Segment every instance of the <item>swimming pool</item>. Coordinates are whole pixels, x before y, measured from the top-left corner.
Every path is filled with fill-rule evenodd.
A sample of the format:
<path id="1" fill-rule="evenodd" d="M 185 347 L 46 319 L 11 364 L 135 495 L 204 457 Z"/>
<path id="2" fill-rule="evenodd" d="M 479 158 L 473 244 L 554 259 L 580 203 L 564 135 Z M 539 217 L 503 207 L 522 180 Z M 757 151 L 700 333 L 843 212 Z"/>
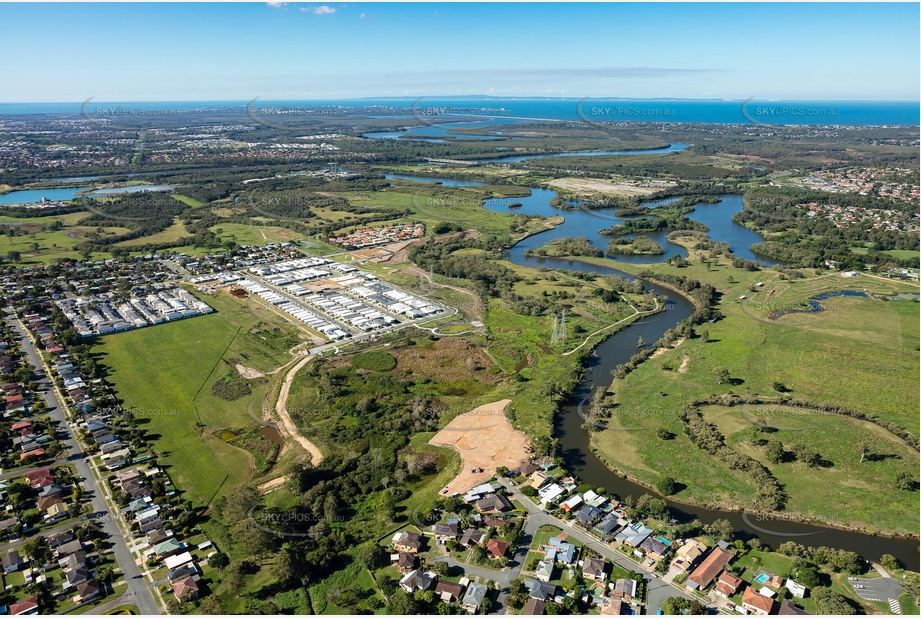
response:
<path id="1" fill-rule="evenodd" d="M 764 584 L 765 583 L 770 579 L 769 575 L 763 573 L 758 575 L 755 579 L 760 583 Z"/>

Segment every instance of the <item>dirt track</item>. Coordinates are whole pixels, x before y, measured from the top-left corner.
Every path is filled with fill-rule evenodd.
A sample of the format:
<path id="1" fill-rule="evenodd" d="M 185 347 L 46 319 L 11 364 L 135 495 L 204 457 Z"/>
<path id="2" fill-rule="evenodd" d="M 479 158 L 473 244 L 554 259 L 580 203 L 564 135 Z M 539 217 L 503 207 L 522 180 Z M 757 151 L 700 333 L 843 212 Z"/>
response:
<path id="1" fill-rule="evenodd" d="M 299 429 L 294 423 L 286 407 L 287 400 L 291 385 L 295 376 L 300 369 L 313 359 L 309 355 L 297 363 L 287 374 L 281 387 L 275 408 L 280 420 L 278 429 L 308 452 L 311 457 L 312 464 L 316 466 L 323 460 L 323 456 L 319 448 L 302 435 Z"/>
<path id="2" fill-rule="evenodd" d="M 497 468 L 502 466 L 513 468 L 528 460 L 531 452 L 530 446 L 531 440 L 527 435 L 514 429 L 503 411 L 511 401 L 506 399 L 481 406 L 457 417 L 432 437 L 429 443 L 436 446 L 451 447 L 458 451 L 462 459 L 462 470 L 441 492 L 445 495 L 462 493 L 491 479 Z M 471 472 L 475 467 L 481 472 Z"/>

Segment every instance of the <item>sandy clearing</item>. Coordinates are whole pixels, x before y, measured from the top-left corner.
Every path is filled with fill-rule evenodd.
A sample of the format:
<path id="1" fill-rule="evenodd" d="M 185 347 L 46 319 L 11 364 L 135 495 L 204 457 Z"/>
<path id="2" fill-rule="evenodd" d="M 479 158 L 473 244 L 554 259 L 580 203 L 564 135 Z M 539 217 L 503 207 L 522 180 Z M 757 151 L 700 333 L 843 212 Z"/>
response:
<path id="1" fill-rule="evenodd" d="M 687 373 L 689 365 L 690 360 L 690 355 L 685 354 L 679 367 L 678 370 L 679 373 Z"/>
<path id="2" fill-rule="evenodd" d="M 261 493 L 265 494 L 275 490 L 284 485 L 288 480 L 289 476 L 282 476 L 270 480 L 259 485 L 258 488 Z"/>
<path id="3" fill-rule="evenodd" d="M 660 347 L 649 357 L 652 358 L 657 358 L 665 354 L 665 353 L 678 347 L 686 340 L 682 337 L 675 341 L 672 345 L 668 346 Z"/>
<path id="4" fill-rule="evenodd" d="M 442 494 L 464 493 L 470 489 L 487 481 L 494 476 L 496 468 L 503 466 L 513 468 L 528 460 L 531 453 L 531 440 L 527 435 L 514 429 L 503 411 L 512 401 L 507 399 L 481 406 L 469 412 L 459 415 L 429 440 L 430 445 L 454 448 L 462 457 L 462 468 L 458 475 L 442 490 Z M 473 469 L 482 470 L 476 473 Z"/>
<path id="5" fill-rule="evenodd" d="M 245 379 L 255 379 L 265 377 L 263 376 L 267 375 L 252 368 L 247 367 L 237 362 L 236 368 L 241 377 Z"/>
<path id="6" fill-rule="evenodd" d="M 645 196 L 653 194 L 661 190 L 664 186 L 654 187 L 646 187 L 628 183 L 621 183 L 604 180 L 565 177 L 552 180 L 547 184 L 553 187 L 577 191 L 590 191 L 604 194 L 624 196 Z"/>

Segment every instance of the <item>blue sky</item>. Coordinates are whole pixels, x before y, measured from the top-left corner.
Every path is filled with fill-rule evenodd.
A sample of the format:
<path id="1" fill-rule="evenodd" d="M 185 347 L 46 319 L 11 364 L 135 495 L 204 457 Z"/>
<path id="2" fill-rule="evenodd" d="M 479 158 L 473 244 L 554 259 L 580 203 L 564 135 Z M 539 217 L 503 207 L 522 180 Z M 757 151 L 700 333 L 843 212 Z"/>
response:
<path id="1" fill-rule="evenodd" d="M 919 4 L 355 4 L 349 3 L 117 4 L 0 4 L 0 43 L 4 51 L 0 102 L 113 101 L 296 99 L 474 94 L 528 96 L 735 99 L 919 99 Z"/>

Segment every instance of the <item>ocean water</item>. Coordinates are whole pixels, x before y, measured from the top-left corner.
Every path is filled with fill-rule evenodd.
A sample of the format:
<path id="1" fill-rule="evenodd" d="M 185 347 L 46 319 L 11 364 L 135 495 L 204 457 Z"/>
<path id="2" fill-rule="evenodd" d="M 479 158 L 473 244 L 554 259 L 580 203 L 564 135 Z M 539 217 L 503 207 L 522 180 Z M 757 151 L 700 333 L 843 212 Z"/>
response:
<path id="1" fill-rule="evenodd" d="M 836 125 L 921 125 L 921 104 L 917 101 L 773 101 L 767 100 L 605 99 L 450 97 L 423 97 L 419 98 L 394 98 L 282 101 L 264 100 L 246 101 L 142 102 L 0 103 L 0 114 L 72 114 L 101 115 L 132 114 L 154 116 L 159 112 L 165 115 L 210 108 L 232 108 L 257 112 L 266 108 L 286 107 L 401 108 L 407 118 L 431 118 L 442 122 L 446 118 L 527 118 L 568 121 L 607 122 L 614 121 L 747 124 Z"/>

